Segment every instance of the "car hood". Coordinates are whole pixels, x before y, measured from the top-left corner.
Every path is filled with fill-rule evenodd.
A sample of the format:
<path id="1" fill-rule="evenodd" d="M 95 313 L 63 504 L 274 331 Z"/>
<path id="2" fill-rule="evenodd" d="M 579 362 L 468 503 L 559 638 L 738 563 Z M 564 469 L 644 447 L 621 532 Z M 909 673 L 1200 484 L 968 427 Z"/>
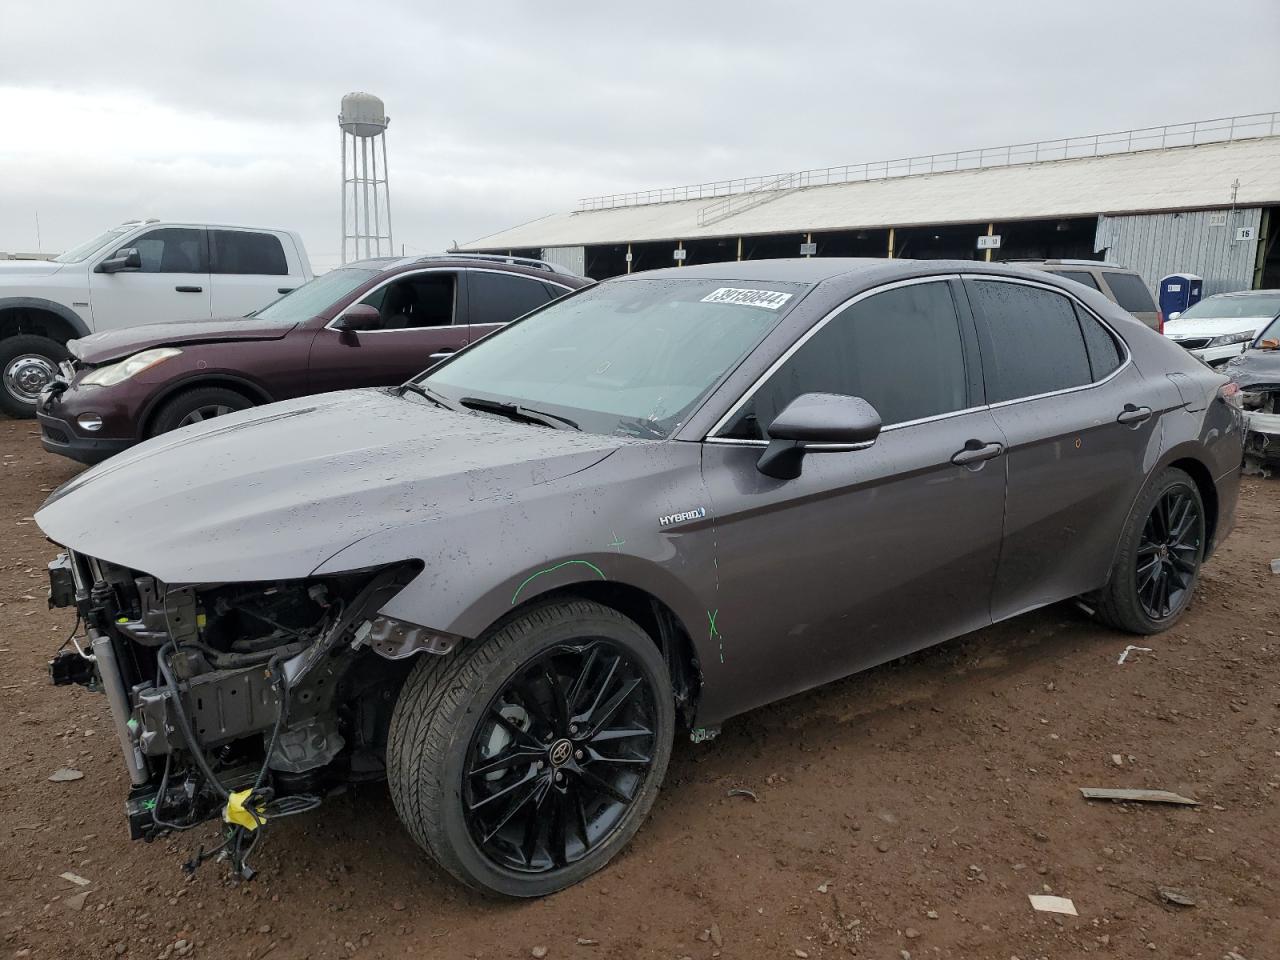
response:
<path id="1" fill-rule="evenodd" d="M 1258 332 L 1275 317 L 1269 316 L 1256 317 L 1181 319 L 1167 321 L 1164 326 L 1164 334 L 1171 338 L 1196 337 L 1212 337 L 1241 332 Z"/>
<path id="2" fill-rule="evenodd" d="M 0 283 L 7 277 L 15 277 L 48 276 L 57 272 L 65 265 L 47 260 L 0 260 Z"/>
<path id="3" fill-rule="evenodd" d="M 179 346 L 213 342 L 255 340 L 274 340 L 283 338 L 295 325 L 270 324 L 249 316 L 200 321 L 162 322 L 100 332 L 68 343 L 69 352 L 84 363 L 94 365 L 124 358 L 145 349 L 164 346 Z"/>
<path id="4" fill-rule="evenodd" d="M 76 551 L 153 575 L 170 584 L 305 578 L 337 552 L 368 535 L 395 526 L 463 512 L 588 468 L 632 440 L 515 423 L 485 414 L 444 410 L 423 399 L 378 388 L 319 395 L 247 410 L 154 438 L 77 476 L 55 490 L 34 517 L 47 537 Z"/>
<path id="5" fill-rule="evenodd" d="M 1256 386 L 1280 386 L 1280 350 L 1269 350 L 1251 349 L 1228 362 L 1223 372 L 1243 389 L 1249 389 Z"/>

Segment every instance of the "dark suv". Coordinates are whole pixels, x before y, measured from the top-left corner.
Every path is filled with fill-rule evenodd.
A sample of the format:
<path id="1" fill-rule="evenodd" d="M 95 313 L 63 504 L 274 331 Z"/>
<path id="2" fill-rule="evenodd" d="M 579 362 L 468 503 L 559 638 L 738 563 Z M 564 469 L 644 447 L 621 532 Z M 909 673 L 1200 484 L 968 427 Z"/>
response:
<path id="1" fill-rule="evenodd" d="M 63 364 L 61 374 L 41 396 L 37 412 L 44 449 L 87 463 L 96 463 L 151 436 L 259 404 L 344 388 L 397 384 L 506 323 L 590 282 L 543 261 L 470 255 L 375 260 L 352 263 L 311 280 L 257 312 L 239 318 L 152 324 L 96 334 L 67 344 L 73 359 Z"/>

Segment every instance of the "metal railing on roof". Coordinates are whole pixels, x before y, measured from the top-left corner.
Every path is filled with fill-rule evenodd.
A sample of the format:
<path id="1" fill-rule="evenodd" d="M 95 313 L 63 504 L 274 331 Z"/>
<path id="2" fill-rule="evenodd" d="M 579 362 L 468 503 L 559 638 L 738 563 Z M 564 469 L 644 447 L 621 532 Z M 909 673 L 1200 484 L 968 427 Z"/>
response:
<path id="1" fill-rule="evenodd" d="M 698 199 L 712 199 L 740 194 L 812 186 L 856 182 L 1129 153 L 1173 147 L 1223 142 L 1276 135 L 1280 130 L 1280 112 L 1252 114 L 1075 137 L 836 166 L 585 198 L 579 199 L 579 212 Z M 742 207 L 723 214 L 708 207 L 702 212 L 715 221 L 741 211 Z"/>

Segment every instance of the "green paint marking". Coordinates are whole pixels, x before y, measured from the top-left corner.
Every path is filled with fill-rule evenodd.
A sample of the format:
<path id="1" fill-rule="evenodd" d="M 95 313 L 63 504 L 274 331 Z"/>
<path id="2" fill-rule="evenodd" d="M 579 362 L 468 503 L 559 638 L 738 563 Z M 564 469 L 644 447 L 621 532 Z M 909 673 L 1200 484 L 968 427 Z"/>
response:
<path id="1" fill-rule="evenodd" d="M 613 538 L 609 545 L 610 547 L 619 548 L 624 545 L 626 541 L 618 536 L 616 533 L 611 531 Z"/>
<path id="2" fill-rule="evenodd" d="M 718 642 L 719 656 L 720 662 L 724 663 L 723 637 L 718 628 L 716 622 L 716 618 L 718 614 L 718 608 L 715 610 L 708 610 L 707 613 L 709 624 L 709 639 Z"/>
<path id="3" fill-rule="evenodd" d="M 515 604 L 520 594 L 529 583 L 538 577 L 572 565 L 583 565 L 589 568 L 597 574 L 602 581 L 607 579 L 604 573 L 594 564 L 584 560 L 576 559 L 564 562 L 536 572 L 528 577 L 516 588 L 511 601 L 511 605 Z"/>
<path id="4" fill-rule="evenodd" d="M 143 804 L 143 809 L 147 811 L 153 811 L 156 806 L 156 798 L 150 798 L 145 800 Z"/>

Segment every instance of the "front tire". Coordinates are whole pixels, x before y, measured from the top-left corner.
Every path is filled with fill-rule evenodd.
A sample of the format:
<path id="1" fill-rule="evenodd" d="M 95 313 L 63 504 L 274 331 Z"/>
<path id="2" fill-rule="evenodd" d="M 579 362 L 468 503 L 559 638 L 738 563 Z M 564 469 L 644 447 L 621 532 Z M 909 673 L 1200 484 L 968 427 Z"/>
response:
<path id="1" fill-rule="evenodd" d="M 69 356 L 66 348 L 55 340 L 38 335 L 20 334 L 0 340 L 0 409 L 13 418 L 34 419 L 39 393 L 57 376 L 59 364 Z"/>
<path id="2" fill-rule="evenodd" d="M 1151 635 L 1169 628 L 1178 620 L 1192 599 L 1206 545 L 1205 507 L 1193 478 L 1179 468 L 1168 468 L 1145 491 L 1125 525 L 1118 554 L 1107 586 L 1099 594 L 1098 616 L 1109 625 L 1136 634 Z"/>
<path id="3" fill-rule="evenodd" d="M 224 387 L 209 386 L 196 388 L 182 392 L 165 403 L 155 417 L 151 436 L 153 436 L 251 407 L 253 403 L 242 394 Z"/>
<path id="4" fill-rule="evenodd" d="M 397 813 L 414 838 L 432 859 L 465 885 L 514 897 L 540 897 L 572 885 L 605 866 L 634 835 L 654 801 L 670 757 L 675 718 L 670 679 L 660 650 L 639 626 L 616 611 L 595 603 L 575 600 L 551 603 L 535 608 L 444 658 L 424 654 L 406 681 L 393 712 L 387 748 L 388 782 Z"/>

